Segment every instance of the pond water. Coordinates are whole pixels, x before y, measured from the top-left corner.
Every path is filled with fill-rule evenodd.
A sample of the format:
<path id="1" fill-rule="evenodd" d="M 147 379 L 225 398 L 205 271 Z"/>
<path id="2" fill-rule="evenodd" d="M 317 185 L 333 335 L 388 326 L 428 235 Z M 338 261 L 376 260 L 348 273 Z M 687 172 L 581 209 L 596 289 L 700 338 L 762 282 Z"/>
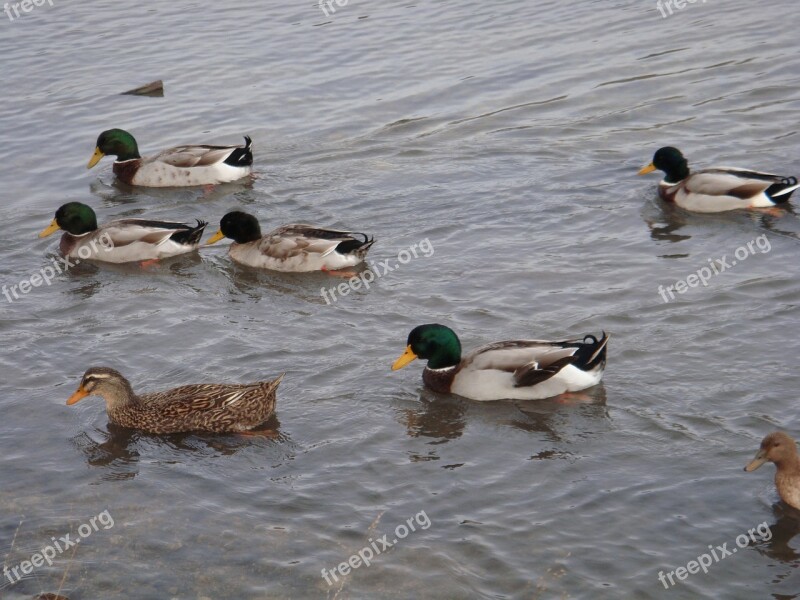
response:
<path id="1" fill-rule="evenodd" d="M 799 598 L 797 521 L 777 499 L 770 465 L 752 474 L 741 471 L 769 430 L 800 431 L 797 414 L 798 220 L 796 213 L 693 215 L 670 209 L 655 198 L 657 177 L 635 177 L 659 146 L 678 145 L 696 167 L 730 163 L 798 176 L 800 65 L 789 0 L 695 2 L 664 16 L 655 1 L 433 1 L 406 3 L 351 0 L 343 5 L 303 3 L 53 1 L 0 23 L 4 102 L 0 117 L 2 284 L 15 285 L 51 262 L 58 238 L 37 239 L 59 205 L 72 200 L 92 205 L 101 222 L 122 216 L 212 222 L 233 208 L 255 213 L 265 230 L 292 221 L 366 231 L 378 239 L 369 256 L 397 266 L 398 253 L 426 240 L 434 250 L 378 278 L 373 285 L 327 304 L 319 291 L 340 282 L 324 274 L 292 275 L 261 272 L 231 264 L 224 244 L 148 267 L 83 264 L 12 302 L 0 301 L 0 551 L 8 568 L 95 519 L 91 534 L 0 594 L 14 600 L 57 591 L 73 600 L 103 598 Z M 447 323 L 468 348 L 501 339 L 577 337 L 606 330 L 612 335 L 604 384 L 570 399 L 481 403 L 424 392 L 419 361 L 399 372 L 389 370 L 414 325 Z M 284 371 L 272 437 L 142 435 L 111 427 L 98 397 L 67 408 L 64 403 L 90 365 L 117 367 L 143 392 L 203 381 L 240 382 L 270 378 Z M 110 159 L 86 171 L 98 133 L 113 126 L 130 130 L 145 155 L 182 142 L 239 144 L 246 133 L 254 139 L 257 178 L 212 189 L 134 190 L 114 183 Z M 666 303 L 659 290 L 736 251 L 744 260 Z M 658 577 L 725 543 L 739 550 L 666 589 Z M 366 547 L 377 556 L 330 583 L 322 576 Z M 155 79 L 164 80 L 163 98 L 119 95 Z M 765 523 L 772 536 L 737 548 L 736 538 Z"/>

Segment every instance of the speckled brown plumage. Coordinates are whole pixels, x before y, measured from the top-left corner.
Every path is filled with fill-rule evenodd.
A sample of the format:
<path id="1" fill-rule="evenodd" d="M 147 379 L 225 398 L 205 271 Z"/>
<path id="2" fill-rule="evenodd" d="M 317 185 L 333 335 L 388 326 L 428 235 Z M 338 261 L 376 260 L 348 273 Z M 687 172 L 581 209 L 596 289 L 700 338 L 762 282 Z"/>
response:
<path id="1" fill-rule="evenodd" d="M 158 434 L 194 431 L 221 432 L 240 432 L 250 430 L 267 421 L 274 411 L 276 400 L 276 391 L 283 375 L 273 380 L 256 382 L 251 384 L 202 384 L 188 385 L 161 392 L 136 395 L 128 381 L 118 372 L 110 368 L 94 367 L 87 370 L 76 393 L 68 401 L 69 405 L 88 395 L 101 395 L 105 400 L 109 420 L 116 425 Z"/>

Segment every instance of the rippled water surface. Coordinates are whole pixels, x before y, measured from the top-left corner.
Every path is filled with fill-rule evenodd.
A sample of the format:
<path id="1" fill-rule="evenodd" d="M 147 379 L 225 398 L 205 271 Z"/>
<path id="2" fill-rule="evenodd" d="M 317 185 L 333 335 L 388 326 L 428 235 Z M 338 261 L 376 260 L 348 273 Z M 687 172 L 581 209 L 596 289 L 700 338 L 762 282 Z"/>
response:
<path id="1" fill-rule="evenodd" d="M 10 21 L 0 14 L 3 104 L 0 112 L 1 284 L 14 285 L 50 263 L 57 250 L 56 238 L 37 239 L 59 205 L 72 200 L 92 204 L 102 221 L 123 216 L 216 221 L 234 207 L 255 213 L 265 228 L 296 220 L 366 231 L 378 238 L 371 258 L 395 264 L 398 252 L 427 238 L 435 249 L 329 306 L 319 294 L 334 278 L 263 273 L 230 264 L 224 245 L 152 266 L 79 266 L 12 303 L 0 296 L 0 554 L 9 569 L 106 510 L 114 520 L 14 585 L 3 579 L 2 599 L 59 591 L 73 600 L 104 598 L 800 598 L 800 523 L 777 500 L 771 468 L 742 473 L 763 435 L 777 427 L 798 434 L 798 214 L 689 215 L 664 206 L 654 197 L 657 178 L 634 175 L 660 145 L 677 145 L 694 165 L 735 164 L 798 175 L 800 76 L 794 2 L 719 0 L 689 4 L 664 18 L 653 1 L 350 1 L 326 16 L 316 3 L 54 1 Z M 605 383 L 575 398 L 542 401 L 478 403 L 424 392 L 418 363 L 391 373 L 412 326 L 435 321 L 452 325 L 467 349 L 499 338 L 576 336 L 605 329 L 612 334 Z M 143 392 L 199 381 L 249 381 L 288 373 L 280 388 L 275 437 L 141 435 L 110 427 L 99 398 L 64 406 L 85 368 L 98 364 L 119 368 Z M 255 139 L 257 179 L 204 190 L 134 190 L 115 184 L 108 158 L 93 172 L 85 169 L 99 132 L 113 126 L 133 131 L 144 153 L 187 142 L 239 143 L 244 133 Z M 666 590 L 657 573 L 669 572 L 765 522 L 773 533 Z M 737 265 L 665 303 L 657 291 L 760 239 Z M 390 543 L 410 517 L 417 530 L 329 586 L 322 575 L 387 533 Z M 164 98 L 125 96 L 119 92 L 163 78 Z"/>

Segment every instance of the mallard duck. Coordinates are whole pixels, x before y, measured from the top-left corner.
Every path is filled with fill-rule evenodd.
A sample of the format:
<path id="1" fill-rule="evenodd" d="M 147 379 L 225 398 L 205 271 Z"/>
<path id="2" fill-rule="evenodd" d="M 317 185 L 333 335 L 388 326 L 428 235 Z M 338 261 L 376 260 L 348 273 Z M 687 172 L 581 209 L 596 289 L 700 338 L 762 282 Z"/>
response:
<path id="1" fill-rule="evenodd" d="M 60 229 L 65 231 L 60 242 L 60 250 L 64 256 L 114 263 L 121 263 L 166 258 L 198 249 L 206 222 L 198 220 L 196 226 L 180 223 L 140 219 L 125 219 L 113 221 L 98 227 L 95 212 L 87 205 L 77 202 L 71 202 L 61 206 L 55 213 L 55 217 L 49 226 L 39 234 L 40 239 L 46 237 Z"/>
<path id="2" fill-rule="evenodd" d="M 788 177 L 742 169 L 727 167 L 715 167 L 694 172 L 690 172 L 687 161 L 678 149 L 671 147 L 663 147 L 656 152 L 651 163 L 640 169 L 638 175 L 644 175 L 660 169 L 665 175 L 658 188 L 660 197 L 665 201 L 672 202 L 683 209 L 696 212 L 709 213 L 748 208 L 768 208 L 787 202 L 792 194 L 800 185 L 796 177 Z"/>
<path id="3" fill-rule="evenodd" d="M 116 425 L 157 434 L 197 431 L 218 432 L 242 432 L 251 430 L 267 421 L 274 411 L 277 388 L 283 378 L 283 374 L 273 380 L 256 382 L 251 384 L 204 384 L 188 385 L 161 392 L 136 395 L 127 379 L 114 369 L 102 367 L 92 367 L 85 372 L 77 390 L 67 401 L 66 405 L 72 405 L 89 395 L 98 395 L 105 399 L 108 419 Z"/>
<path id="4" fill-rule="evenodd" d="M 509 399 L 532 400 L 547 398 L 588 388 L 600 382 L 606 361 L 606 347 L 609 338 L 604 332 L 600 340 L 590 334 L 580 339 L 560 341 L 518 340 L 495 342 L 478 348 L 462 358 L 460 341 L 451 328 L 439 324 L 426 324 L 414 328 L 409 335 L 405 353 L 392 364 L 392 370 L 401 369 L 417 358 L 427 359 L 427 364 L 423 372 L 423 381 L 428 388 L 438 393 L 452 393 L 475 400 L 494 400 Z"/>
<path id="5" fill-rule="evenodd" d="M 772 462 L 776 465 L 775 484 L 781 499 L 787 504 L 800 510 L 800 459 L 795 441 L 788 435 L 782 432 L 773 432 L 763 438 L 759 450 L 754 458 L 743 470 L 749 472 L 754 471 L 766 462 Z"/>
<path id="6" fill-rule="evenodd" d="M 227 214 L 220 220 L 220 230 L 207 241 L 208 246 L 225 237 L 235 240 L 228 250 L 233 261 L 249 266 L 287 272 L 332 271 L 354 266 L 362 262 L 375 240 L 365 234 L 328 229 L 304 224 L 290 224 L 282 226 L 262 236 L 259 224 L 255 217 L 244 212 L 234 211 Z"/>
<path id="7" fill-rule="evenodd" d="M 106 155 L 117 156 L 112 170 L 120 180 L 131 185 L 151 187 L 174 187 L 197 186 L 235 181 L 249 175 L 252 170 L 253 157 L 251 149 L 251 139 L 245 135 L 245 146 L 188 145 L 171 148 L 149 157 L 141 157 L 134 136 L 120 128 L 103 131 L 98 138 L 95 151 L 87 166 L 90 170 Z"/>

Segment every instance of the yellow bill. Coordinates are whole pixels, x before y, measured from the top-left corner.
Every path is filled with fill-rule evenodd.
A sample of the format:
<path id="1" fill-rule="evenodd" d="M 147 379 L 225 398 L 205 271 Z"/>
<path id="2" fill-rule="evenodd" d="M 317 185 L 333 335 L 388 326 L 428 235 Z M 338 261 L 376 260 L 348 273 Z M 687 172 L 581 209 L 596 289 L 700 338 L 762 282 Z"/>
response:
<path id="1" fill-rule="evenodd" d="M 207 245 L 210 245 L 215 243 L 219 241 L 225 237 L 221 230 L 219 230 L 207 241 Z"/>
<path id="2" fill-rule="evenodd" d="M 644 175 L 652 172 L 656 170 L 656 166 L 651 162 L 651 163 L 643 167 L 638 171 L 637 175 Z"/>
<path id="3" fill-rule="evenodd" d="M 53 219 L 50 225 L 41 232 L 39 233 L 38 237 L 43 238 L 47 237 L 51 235 L 60 229 L 60 227 L 55 219 Z"/>
<path id="4" fill-rule="evenodd" d="M 409 345 L 406 349 L 402 356 L 397 359 L 392 366 L 392 370 L 397 370 L 401 369 L 418 358 Z"/>
<path id="5" fill-rule="evenodd" d="M 67 405 L 72 405 L 78 402 L 82 399 L 89 395 L 89 392 L 85 391 L 80 385 L 76 392 L 72 395 L 69 398 L 66 402 Z"/>
<path id="6" fill-rule="evenodd" d="M 96 165 L 105 155 L 100 149 L 101 148 L 97 147 L 87 166 L 87 169 L 90 169 Z"/>

